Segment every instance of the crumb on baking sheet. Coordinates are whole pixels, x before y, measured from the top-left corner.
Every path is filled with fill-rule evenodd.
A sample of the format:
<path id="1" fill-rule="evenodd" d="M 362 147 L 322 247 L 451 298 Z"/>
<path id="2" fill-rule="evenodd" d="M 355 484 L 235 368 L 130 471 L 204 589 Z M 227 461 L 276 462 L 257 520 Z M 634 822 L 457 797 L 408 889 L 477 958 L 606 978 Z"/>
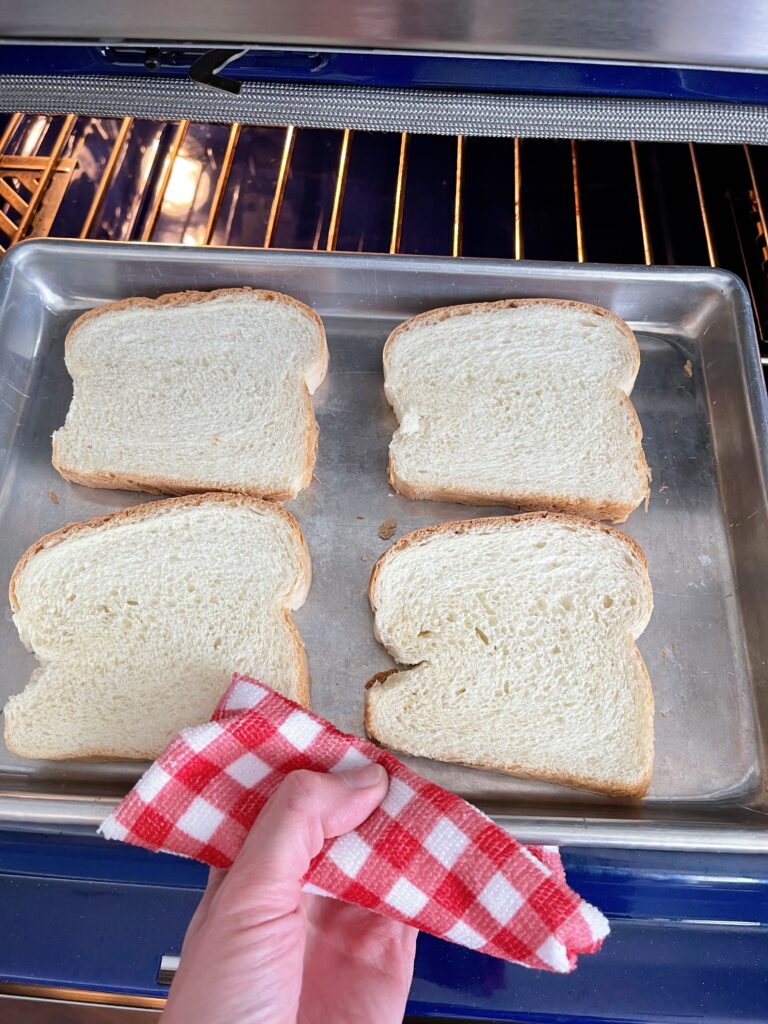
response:
<path id="1" fill-rule="evenodd" d="M 52 490 L 48 492 L 49 500 L 54 504 L 58 504 L 59 500 L 58 495 Z"/>
<path id="2" fill-rule="evenodd" d="M 357 515 L 356 518 L 358 520 L 364 520 L 364 517 L 361 515 Z"/>
<path id="3" fill-rule="evenodd" d="M 389 517 L 381 524 L 378 530 L 378 536 L 383 540 L 391 539 L 397 528 L 397 521 L 395 517 Z"/>
<path id="4" fill-rule="evenodd" d="M 693 374 L 693 367 L 692 362 L 689 358 L 683 365 L 683 371 L 687 377 L 692 378 Z"/>

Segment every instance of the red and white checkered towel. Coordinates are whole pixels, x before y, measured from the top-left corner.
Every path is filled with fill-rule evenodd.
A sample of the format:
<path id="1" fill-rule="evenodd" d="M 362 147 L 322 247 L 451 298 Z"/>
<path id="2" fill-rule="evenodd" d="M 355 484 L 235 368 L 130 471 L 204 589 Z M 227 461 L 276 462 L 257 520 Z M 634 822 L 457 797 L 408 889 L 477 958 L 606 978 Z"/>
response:
<path id="1" fill-rule="evenodd" d="M 597 952 L 610 928 L 603 915 L 568 888 L 557 848 L 522 846 L 477 809 L 410 770 L 393 756 L 361 738 L 347 734 L 252 679 L 236 675 L 209 723 L 180 733 L 100 828 L 102 835 L 154 850 L 184 855 L 218 867 L 230 867 L 259 811 L 286 774 L 294 770 L 341 771 L 379 762 L 390 775 L 389 792 L 380 807 L 356 830 L 327 842 L 303 879 L 305 890 L 369 908 L 456 943 L 530 967 L 565 973 L 575 968 L 577 954 Z"/>

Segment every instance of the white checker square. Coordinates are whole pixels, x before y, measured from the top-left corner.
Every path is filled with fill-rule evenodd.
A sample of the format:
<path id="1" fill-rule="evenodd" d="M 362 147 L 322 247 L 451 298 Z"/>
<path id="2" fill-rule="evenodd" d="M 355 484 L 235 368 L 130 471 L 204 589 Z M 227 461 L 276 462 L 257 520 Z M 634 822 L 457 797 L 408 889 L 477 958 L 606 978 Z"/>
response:
<path id="1" fill-rule="evenodd" d="M 145 803 L 150 803 L 171 779 L 164 769 L 155 763 L 149 768 L 136 785 L 135 789 L 137 793 Z"/>
<path id="2" fill-rule="evenodd" d="M 224 730 L 220 725 L 214 722 L 210 722 L 198 727 L 184 731 L 184 738 L 188 746 L 196 752 L 201 752 L 222 734 Z"/>
<path id="3" fill-rule="evenodd" d="M 536 951 L 536 955 L 556 972 L 564 973 L 569 971 L 569 966 L 568 957 L 564 945 L 553 936 L 549 936 L 545 941 Z"/>
<path id="4" fill-rule="evenodd" d="M 399 878 L 385 898 L 385 902 L 405 916 L 412 918 L 419 914 L 428 901 L 428 896 L 405 878 Z"/>
<path id="5" fill-rule="evenodd" d="M 391 778 L 387 795 L 381 805 L 381 809 L 385 811 L 391 818 L 396 818 L 415 795 L 414 791 L 407 785 L 395 777 Z"/>
<path id="6" fill-rule="evenodd" d="M 336 839 L 329 847 L 327 853 L 328 858 L 350 878 L 355 878 L 368 859 L 372 851 L 370 846 L 354 832 L 350 832 Z"/>
<path id="7" fill-rule="evenodd" d="M 208 841 L 217 829 L 224 817 L 224 814 L 198 795 L 177 823 L 177 827 L 193 838 L 204 843 Z"/>
<path id="8" fill-rule="evenodd" d="M 246 752 L 241 757 L 225 768 L 225 772 L 247 789 L 251 788 L 270 774 L 272 770 L 265 762 L 250 752 Z"/>
<path id="9" fill-rule="evenodd" d="M 594 938 L 597 941 L 604 939 L 610 932 L 610 927 L 607 920 L 601 912 L 591 905 L 587 903 L 582 903 L 580 907 L 580 911 L 584 919 L 589 927 Z"/>
<path id="10" fill-rule="evenodd" d="M 336 765 L 330 769 L 331 773 L 355 770 L 371 765 L 371 760 L 355 748 L 350 747 Z"/>
<path id="11" fill-rule="evenodd" d="M 227 700 L 226 706 L 228 710 L 246 710 L 254 707 L 266 697 L 267 692 L 263 687 L 239 681 L 232 690 Z"/>
<path id="12" fill-rule="evenodd" d="M 488 882 L 478 897 L 479 901 L 492 916 L 502 925 L 506 925 L 524 903 L 524 899 L 520 894 L 498 871 Z"/>
<path id="13" fill-rule="evenodd" d="M 441 818 L 424 841 L 424 846 L 441 865 L 447 869 L 451 868 L 464 850 L 469 844 L 469 838 L 447 818 Z"/>
<path id="14" fill-rule="evenodd" d="M 486 944 L 486 940 L 472 928 L 462 921 L 458 921 L 450 930 L 445 933 L 445 937 L 454 942 L 472 949 L 478 949 Z"/>
<path id="15" fill-rule="evenodd" d="M 128 829 L 115 818 L 111 817 L 104 821 L 98 830 L 99 834 L 103 835 L 106 839 L 120 840 L 124 840 L 128 834 Z"/>
<path id="16" fill-rule="evenodd" d="M 303 751 L 307 749 L 323 727 L 301 711 L 294 711 L 285 721 L 278 731 L 287 740 L 298 750 Z"/>

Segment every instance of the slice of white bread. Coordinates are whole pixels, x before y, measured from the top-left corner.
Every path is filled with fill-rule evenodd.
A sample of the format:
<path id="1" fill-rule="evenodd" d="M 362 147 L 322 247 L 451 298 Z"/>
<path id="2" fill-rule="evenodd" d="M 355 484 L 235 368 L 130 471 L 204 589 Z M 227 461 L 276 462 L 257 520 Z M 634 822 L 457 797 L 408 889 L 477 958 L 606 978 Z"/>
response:
<path id="1" fill-rule="evenodd" d="M 162 295 L 159 299 L 132 298 L 92 310 L 75 321 L 65 340 L 65 361 L 75 389 L 65 425 L 53 435 L 53 465 L 65 478 L 88 486 L 177 494 L 215 490 L 234 491 L 276 500 L 291 499 L 311 481 L 318 433 L 310 396 L 326 376 L 328 353 L 323 325 L 315 312 L 295 299 L 273 292 L 243 288 Z"/>
<path id="2" fill-rule="evenodd" d="M 305 706 L 309 700 L 309 678 L 303 644 L 289 614 L 304 603 L 311 581 L 310 557 L 298 524 L 281 506 L 241 495 L 214 493 L 150 503 L 102 518 L 70 525 L 41 539 L 23 555 L 10 582 L 10 599 L 20 637 L 41 663 L 22 693 L 11 698 L 5 708 L 5 739 L 9 749 L 24 757 L 54 759 L 84 757 L 153 759 L 180 728 L 208 721 L 234 670 L 250 674 Z"/>
<path id="3" fill-rule="evenodd" d="M 416 755 L 491 769 L 617 795 L 642 796 L 649 786 L 653 759 L 653 694 L 645 665 L 634 642 L 649 621 L 653 600 L 645 558 L 638 545 L 617 531 L 577 517 L 554 513 L 530 513 L 526 515 L 454 522 L 418 530 L 402 538 L 383 555 L 373 571 L 369 590 L 377 637 L 398 662 L 412 667 L 378 675 L 367 685 L 365 725 L 370 736 L 385 745 Z"/>
<path id="4" fill-rule="evenodd" d="M 594 518 L 622 521 L 649 495 L 648 470 L 642 448 L 642 430 L 629 396 L 639 367 L 639 349 L 630 328 L 612 313 L 591 305 L 561 300 L 521 299 L 447 307 L 424 313 L 396 327 L 384 347 L 385 391 L 400 423 L 390 445 L 389 478 L 394 488 L 407 497 L 574 512 Z"/>

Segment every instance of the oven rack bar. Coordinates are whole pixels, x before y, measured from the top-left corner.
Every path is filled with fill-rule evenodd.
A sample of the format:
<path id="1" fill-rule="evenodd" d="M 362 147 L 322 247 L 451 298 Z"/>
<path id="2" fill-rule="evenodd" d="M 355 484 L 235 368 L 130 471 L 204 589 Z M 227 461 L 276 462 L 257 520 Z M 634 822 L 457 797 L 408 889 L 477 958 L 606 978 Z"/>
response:
<path id="1" fill-rule="evenodd" d="M 565 260 L 575 262 L 718 265 L 736 272 L 747 284 L 761 338 L 768 336 L 768 147 L 749 145 L 714 146 L 697 143 L 477 138 L 307 128 L 148 121 L 136 118 L 32 115 L 16 111 L 0 117 L 0 250 L 26 237 L 113 238 L 259 247 Z"/>

